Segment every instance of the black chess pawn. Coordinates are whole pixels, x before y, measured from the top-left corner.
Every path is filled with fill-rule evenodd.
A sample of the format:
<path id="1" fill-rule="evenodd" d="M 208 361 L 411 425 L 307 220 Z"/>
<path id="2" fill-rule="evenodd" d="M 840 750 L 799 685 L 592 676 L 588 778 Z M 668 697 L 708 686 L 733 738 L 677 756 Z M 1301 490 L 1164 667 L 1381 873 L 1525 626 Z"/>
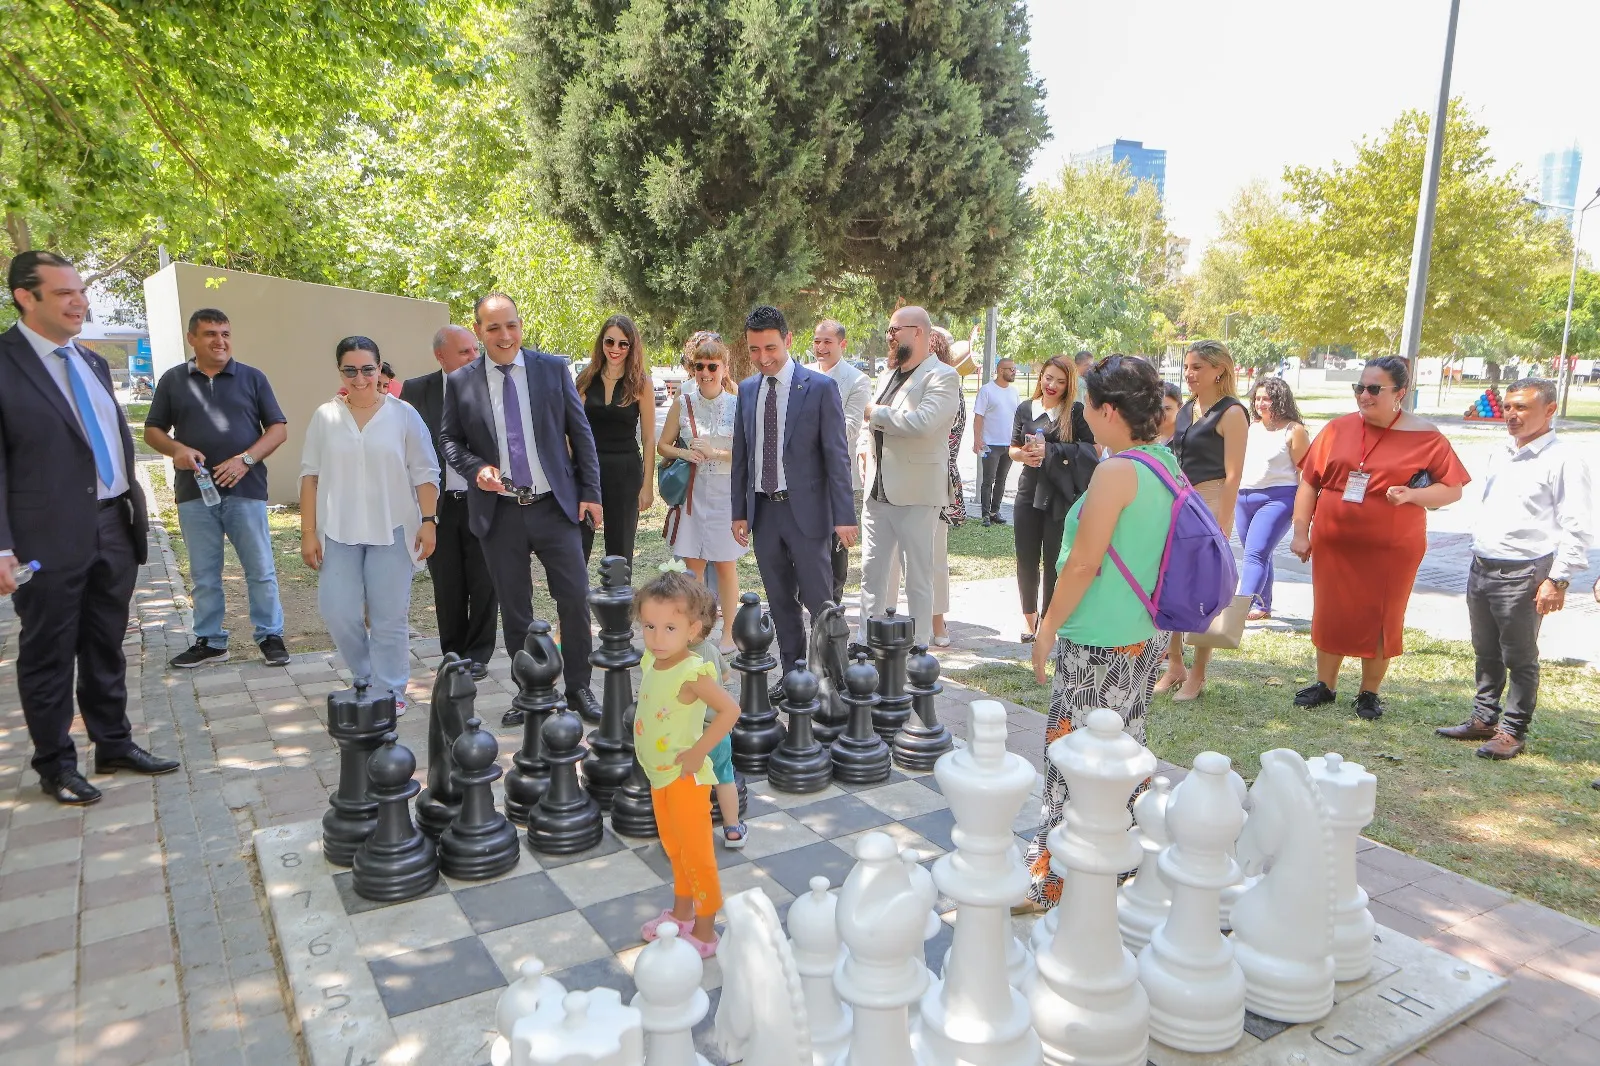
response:
<path id="1" fill-rule="evenodd" d="M 372 793 L 379 805 L 378 824 L 371 835 L 359 846 L 352 863 L 354 892 L 366 899 L 392 903 L 423 895 L 435 885 L 440 872 L 436 844 L 414 826 L 408 802 L 420 792 L 420 785 L 412 779 L 416 764 L 410 749 L 398 744 L 395 732 L 384 734 L 382 746 L 369 758 L 368 771 Z"/>
<path id="2" fill-rule="evenodd" d="M 764 776 L 771 753 L 783 741 L 783 728 L 772 704 L 766 681 L 767 673 L 777 665 L 777 660 L 769 653 L 776 634 L 771 619 L 761 608 L 759 597 L 753 591 L 741 595 L 741 604 L 732 621 L 732 635 L 739 652 L 730 666 L 741 673 L 740 716 L 731 733 L 732 761 L 736 769 L 750 775 Z"/>
<path id="3" fill-rule="evenodd" d="M 463 798 L 458 815 L 438 841 L 440 869 L 446 876 L 462 880 L 481 880 L 496 876 L 513 868 L 520 860 L 520 844 L 517 832 L 505 816 L 495 809 L 491 785 L 504 773 L 497 763 L 498 743 L 493 733 L 482 729 L 480 719 L 468 718 L 453 746 L 456 782 Z"/>
<path id="4" fill-rule="evenodd" d="M 867 623 L 867 641 L 879 678 L 877 691 L 881 699 L 873 712 L 873 728 L 886 743 L 892 743 L 895 733 L 905 726 L 911 715 L 911 698 L 906 692 L 906 662 L 914 642 L 914 618 L 896 614 L 895 608 L 889 607 L 881 617 L 869 619 Z"/>
<path id="5" fill-rule="evenodd" d="M 593 798 L 578 785 L 577 764 L 583 758 L 581 720 L 560 702 L 541 730 L 544 756 L 552 771 L 549 786 L 529 813 L 528 838 L 530 846 L 537 853 L 560 855 L 577 853 L 598 846 L 603 836 L 602 812 Z"/>
<path id="6" fill-rule="evenodd" d="M 785 675 L 784 682 L 789 719 L 787 737 L 772 754 L 768 764 L 768 780 L 772 787 L 783 792 L 802 794 L 817 792 L 827 788 L 832 779 L 832 763 L 828 751 L 813 736 L 813 717 L 820 706 L 818 678 L 808 669 L 805 660 L 800 660 L 794 669 Z"/>
<path id="7" fill-rule="evenodd" d="M 608 555 L 601 563 L 601 586 L 589 592 L 589 608 L 600 625 L 599 646 L 590 656 L 590 663 L 604 671 L 601 725 L 588 736 L 588 751 L 583 760 L 583 786 L 604 810 L 609 809 L 615 794 L 630 777 L 634 761 L 632 737 L 623 722 L 633 702 L 631 670 L 642 661 L 642 654 L 633 644 L 632 615 L 634 592 L 631 586 L 631 565 L 627 558 Z"/>
<path id="8" fill-rule="evenodd" d="M 429 720 L 427 785 L 416 800 L 417 823 L 420 829 L 436 842 L 461 810 L 462 797 L 454 779 L 454 744 L 466 720 L 474 715 L 476 686 L 471 676 L 472 663 L 448 652 L 437 671 L 430 706 Z"/>
<path id="9" fill-rule="evenodd" d="M 613 796 L 610 811 L 611 825 L 614 832 L 630 837 L 653 838 L 658 836 L 649 781 L 641 765 L 634 759 L 629 777 Z M 630 706 L 625 715 L 624 726 L 630 736 L 634 735 L 637 706 Z"/>
<path id="10" fill-rule="evenodd" d="M 536 619 L 531 625 L 524 646 L 513 658 L 512 675 L 519 688 L 507 717 L 515 714 L 523 729 L 522 747 L 512 758 L 513 766 L 505 778 L 505 814 L 517 825 L 526 825 L 529 813 L 549 785 L 550 769 L 543 756 L 542 727 L 561 701 L 555 686 L 564 666 L 561 654 L 548 622 Z"/>
<path id="11" fill-rule="evenodd" d="M 807 662 L 819 681 L 819 709 L 813 717 L 813 731 L 817 740 L 826 747 L 844 731 L 848 721 L 849 711 L 841 696 L 845 692 L 844 673 L 849 661 L 847 650 L 851 628 L 843 606 L 827 602 L 819 615 L 813 618 L 809 636 Z"/>
<path id="12" fill-rule="evenodd" d="M 378 825 L 378 803 L 369 793 L 368 760 L 388 732 L 395 728 L 395 706 L 392 696 L 373 698 L 364 682 L 358 681 L 353 689 L 330 693 L 327 698 L 327 730 L 340 749 L 340 769 L 338 786 L 329 798 L 329 808 L 323 816 L 323 850 L 325 859 L 332 865 L 350 867 L 357 849 Z"/>
<path id="13" fill-rule="evenodd" d="M 843 699 L 851 707 L 849 723 L 845 732 L 834 741 L 830 748 L 834 780 L 845 784 L 862 785 L 881 783 L 889 778 L 891 771 L 891 754 L 888 746 L 873 728 L 873 712 L 879 701 L 877 672 L 863 654 L 844 672 L 847 692 Z"/>
<path id="14" fill-rule="evenodd" d="M 896 736 L 892 745 L 894 762 L 904 769 L 919 771 L 932 770 L 940 757 L 954 748 L 954 741 L 949 731 L 938 719 L 935 699 L 944 689 L 939 682 L 940 664 L 925 646 L 917 645 L 907 662 L 908 692 L 911 697 L 916 716 Z"/>

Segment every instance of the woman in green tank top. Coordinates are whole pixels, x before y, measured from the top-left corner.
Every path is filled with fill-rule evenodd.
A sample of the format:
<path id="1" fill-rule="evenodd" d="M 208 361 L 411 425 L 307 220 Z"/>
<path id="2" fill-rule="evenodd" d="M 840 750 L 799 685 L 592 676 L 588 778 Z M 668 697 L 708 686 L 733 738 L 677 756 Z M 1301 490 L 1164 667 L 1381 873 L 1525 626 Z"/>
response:
<path id="1" fill-rule="evenodd" d="M 1154 443 L 1162 422 L 1163 383 L 1152 364 L 1140 358 L 1114 355 L 1102 360 L 1083 376 L 1086 398 L 1084 413 L 1096 440 L 1113 454 L 1098 465 L 1087 490 L 1069 512 L 1064 527 L 1059 576 L 1032 652 L 1037 681 L 1045 683 L 1047 662 L 1055 662 L 1045 745 L 1076 727 L 1078 718 L 1099 707 L 1119 711 L 1126 732 L 1143 744 L 1146 711 L 1157 674 L 1165 659 L 1170 634 L 1156 630 L 1144 605 L 1107 555 L 1112 546 L 1147 592 L 1155 586 L 1170 525 L 1173 496 L 1152 470 L 1117 454 L 1133 449 L 1142 450 L 1177 475 L 1179 466 L 1169 450 Z M 1045 911 L 1059 902 L 1063 882 L 1051 869 L 1046 834 L 1060 822 L 1068 796 L 1065 782 L 1053 764 L 1047 763 L 1044 794 L 1048 816 L 1026 854 L 1032 880 L 1026 901 L 1013 910 L 1018 913 Z"/>

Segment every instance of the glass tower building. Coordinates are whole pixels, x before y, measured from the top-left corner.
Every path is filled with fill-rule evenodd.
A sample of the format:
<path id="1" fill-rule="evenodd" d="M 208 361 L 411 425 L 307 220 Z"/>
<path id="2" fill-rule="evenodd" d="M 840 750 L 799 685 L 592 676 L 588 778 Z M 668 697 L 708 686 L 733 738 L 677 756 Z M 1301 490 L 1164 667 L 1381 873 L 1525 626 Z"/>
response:
<path id="1" fill-rule="evenodd" d="M 1559 205 L 1569 209 L 1564 211 L 1541 209 L 1542 216 L 1561 219 L 1571 230 L 1583 155 L 1577 144 L 1567 148 L 1545 153 L 1540 160 L 1540 188 L 1539 199 L 1547 204 Z"/>
<path id="2" fill-rule="evenodd" d="M 1073 166 L 1083 166 L 1101 162 L 1125 163 L 1129 174 L 1137 180 L 1147 180 L 1154 184 L 1159 197 L 1164 198 L 1166 151 L 1145 147 L 1141 141 L 1118 139 L 1111 144 L 1071 155 L 1070 162 Z M 1574 170 L 1574 191 L 1576 180 L 1576 170 Z"/>

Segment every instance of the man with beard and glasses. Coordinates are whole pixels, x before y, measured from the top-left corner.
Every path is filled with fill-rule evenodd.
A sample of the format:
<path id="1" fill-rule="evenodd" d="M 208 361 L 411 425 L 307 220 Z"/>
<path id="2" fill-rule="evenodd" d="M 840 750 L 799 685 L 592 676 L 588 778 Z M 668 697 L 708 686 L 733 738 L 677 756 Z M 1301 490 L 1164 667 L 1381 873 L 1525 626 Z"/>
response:
<path id="1" fill-rule="evenodd" d="M 940 510 L 950 502 L 951 483 L 948 474 L 948 437 L 959 408 L 960 374 L 930 354 L 931 319 L 922 307 L 908 306 L 895 311 L 888 329 L 889 365 L 876 382 L 873 401 L 867 405 L 857 451 L 864 465 L 863 541 L 861 635 L 864 640 L 866 622 L 898 603 L 898 588 L 891 588 L 894 557 L 903 556 L 907 607 L 914 620 L 916 643 L 926 645 L 932 636 L 934 539 Z"/>

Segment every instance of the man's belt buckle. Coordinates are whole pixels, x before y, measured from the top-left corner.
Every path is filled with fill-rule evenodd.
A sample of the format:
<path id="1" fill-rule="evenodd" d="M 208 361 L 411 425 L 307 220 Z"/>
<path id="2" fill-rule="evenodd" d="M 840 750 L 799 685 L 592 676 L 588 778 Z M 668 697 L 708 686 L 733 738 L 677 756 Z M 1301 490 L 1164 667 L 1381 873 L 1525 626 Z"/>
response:
<path id="1" fill-rule="evenodd" d="M 769 493 L 758 493 L 759 496 L 769 502 L 785 502 L 789 500 L 789 493 L 786 489 Z"/>
<path id="2" fill-rule="evenodd" d="M 519 506 L 528 506 L 543 498 L 543 494 L 535 494 L 531 487 L 521 486 L 515 486 L 509 476 L 502 476 L 502 484 L 506 492 L 511 495 Z"/>

